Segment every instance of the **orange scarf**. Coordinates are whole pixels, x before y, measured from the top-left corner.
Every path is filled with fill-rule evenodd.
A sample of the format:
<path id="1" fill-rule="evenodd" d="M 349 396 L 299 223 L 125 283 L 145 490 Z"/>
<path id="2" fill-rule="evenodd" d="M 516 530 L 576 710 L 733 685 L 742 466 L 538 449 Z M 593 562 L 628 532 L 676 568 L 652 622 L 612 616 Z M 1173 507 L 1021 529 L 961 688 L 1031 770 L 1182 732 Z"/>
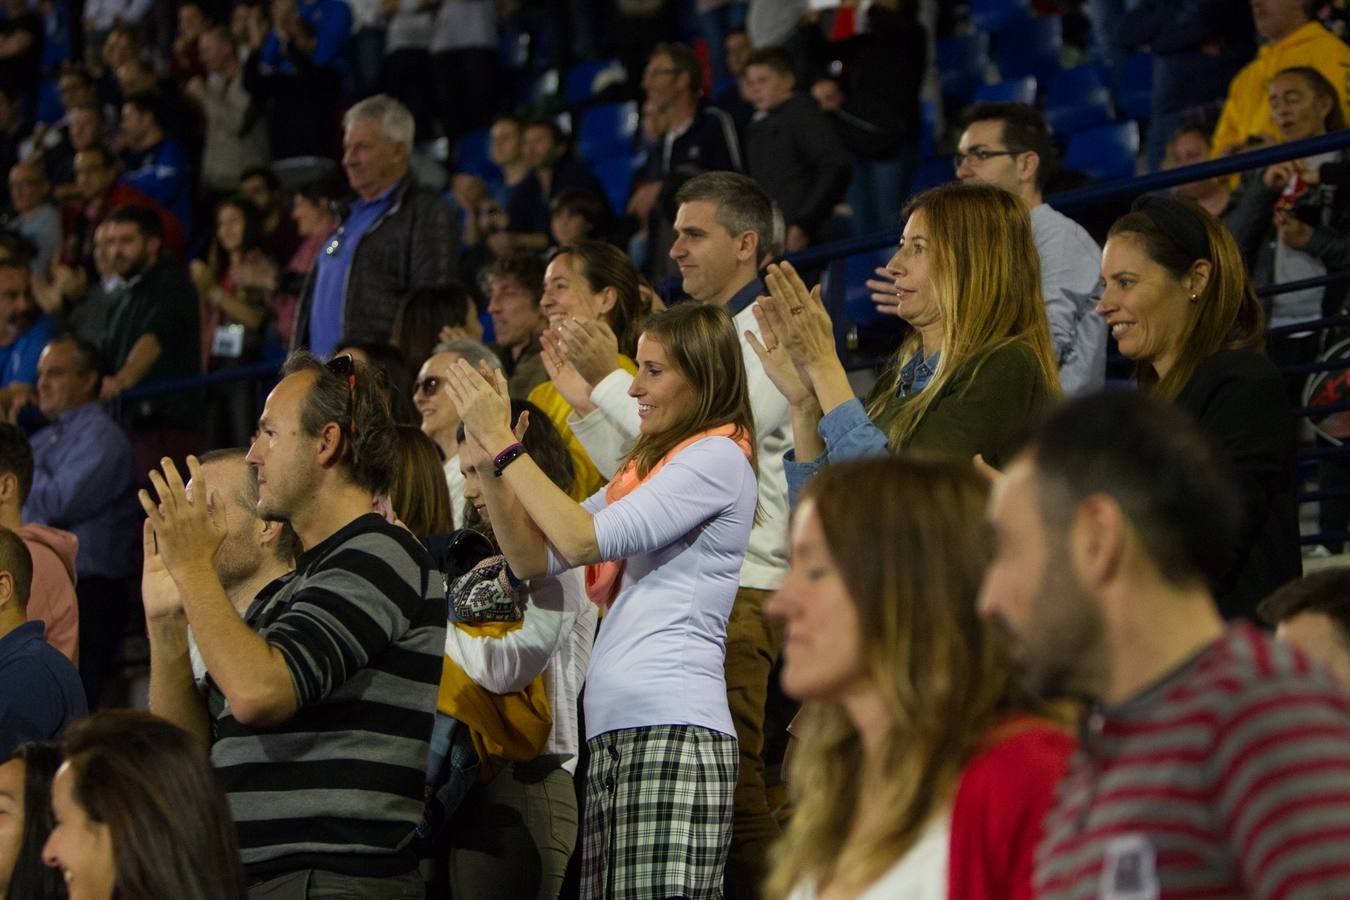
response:
<path id="1" fill-rule="evenodd" d="M 753 452 L 750 443 L 744 436 L 738 426 L 724 425 L 694 435 L 676 445 L 653 466 L 644 477 L 638 477 L 636 461 L 630 459 L 608 484 L 605 495 L 607 505 L 621 500 L 659 472 L 671 459 L 688 446 L 707 437 L 722 436 L 733 439 L 749 460 Z M 627 561 L 620 559 L 586 566 L 585 579 L 588 596 L 602 610 L 607 609 L 617 595 L 620 581 Z"/>

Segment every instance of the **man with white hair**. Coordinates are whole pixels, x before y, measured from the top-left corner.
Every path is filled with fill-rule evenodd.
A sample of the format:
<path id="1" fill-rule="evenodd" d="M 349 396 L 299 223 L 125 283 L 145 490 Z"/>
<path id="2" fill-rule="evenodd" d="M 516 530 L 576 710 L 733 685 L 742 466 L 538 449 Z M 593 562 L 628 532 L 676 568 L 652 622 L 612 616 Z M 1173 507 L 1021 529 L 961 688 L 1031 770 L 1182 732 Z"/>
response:
<path id="1" fill-rule="evenodd" d="M 320 253 L 302 291 L 293 343 L 323 357 L 330 356 L 341 342 L 389 342 L 398 305 L 396 299 L 419 286 L 445 284 L 455 279 L 459 238 L 452 210 L 437 192 L 417 185 L 409 177 L 408 162 L 413 145 L 414 121 L 410 111 L 387 95 L 377 95 L 353 105 L 344 116 L 344 148 L 342 164 L 356 197 L 341 224 Z"/>

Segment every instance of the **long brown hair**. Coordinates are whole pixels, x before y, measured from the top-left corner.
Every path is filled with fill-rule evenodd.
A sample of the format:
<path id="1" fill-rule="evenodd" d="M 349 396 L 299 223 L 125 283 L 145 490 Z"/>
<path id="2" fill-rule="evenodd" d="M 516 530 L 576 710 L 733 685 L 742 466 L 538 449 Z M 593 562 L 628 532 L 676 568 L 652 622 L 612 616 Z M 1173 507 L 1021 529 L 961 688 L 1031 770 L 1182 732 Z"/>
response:
<path id="1" fill-rule="evenodd" d="M 1041 293 L 1039 258 L 1033 238 L 1029 216 L 1021 201 L 1010 193 L 988 184 L 957 182 L 936 187 L 917 196 L 905 207 L 904 218 L 923 210 L 932 261 L 932 285 L 944 326 L 940 360 L 931 383 L 897 413 L 888 436 L 893 448 L 902 448 L 951 377 L 970 361 L 978 365 L 992 351 L 1012 342 L 1025 342 L 1039 363 L 1049 394 L 1059 396 L 1059 378 Z M 902 368 L 917 354 L 924 352 L 917 329 L 903 342 L 883 380 L 888 389 L 878 392 L 868 414 L 877 419 L 894 393 Z"/>
<path id="2" fill-rule="evenodd" d="M 434 442 L 416 426 L 401 424 L 396 427 L 394 454 L 396 461 L 389 490 L 389 500 L 395 512 L 411 533 L 421 539 L 434 535 L 449 534 L 453 529 L 451 499 L 440 454 Z"/>
<path id="3" fill-rule="evenodd" d="M 611 244 L 602 241 L 584 240 L 574 244 L 561 246 L 550 256 L 550 262 L 562 256 L 571 256 L 573 268 L 585 279 L 590 290 L 597 294 L 611 287 L 616 293 L 615 303 L 605 315 L 606 323 L 617 337 L 619 352 L 631 358 L 635 355 L 639 325 L 650 310 L 649 304 L 640 291 L 640 276 L 626 255 Z"/>
<path id="4" fill-rule="evenodd" d="M 230 809 L 203 747 L 182 729 L 147 713 L 128 710 L 101 711 L 72 725 L 63 742 L 64 755 L 75 777 L 73 795 L 90 820 L 107 825 L 115 859 L 114 900 L 242 900 L 245 894 L 236 833 Z"/>
<path id="5" fill-rule="evenodd" d="M 1136 364 L 1135 377 L 1139 384 L 1167 400 L 1174 400 L 1202 362 L 1221 350 L 1262 348 L 1264 343 L 1264 313 L 1253 289 L 1236 243 L 1226 227 L 1194 201 L 1178 197 L 1170 201 L 1183 207 L 1203 225 L 1208 245 L 1211 272 L 1205 288 L 1187 306 L 1187 317 L 1179 342 L 1179 354 L 1167 375 L 1160 380 L 1150 360 Z M 1108 239 L 1128 235 L 1138 242 L 1148 257 L 1180 282 L 1191 270 L 1199 258 L 1145 212 L 1133 211 L 1119 218 L 1109 230 Z"/>
<path id="6" fill-rule="evenodd" d="M 881 770 L 889 774 L 884 783 L 864 782 L 864 754 L 859 732 L 838 700 L 817 700 L 803 706 L 789 781 L 796 803 L 794 815 L 774 854 L 767 896 L 784 897 L 805 878 L 822 885 L 840 878 L 859 888 L 871 882 L 914 844 L 931 817 L 950 798 L 964 767 L 1003 714 L 1024 707 L 1008 651 L 997 630 L 978 615 L 977 597 L 990 549 L 980 527 L 989 484 L 968 463 L 906 455 L 849 462 L 825 468 L 806 487 L 799 510 L 811 501 L 830 554 L 859 613 L 862 666 L 889 714 L 890 728 L 883 744 Z M 842 872 L 837 865 L 865 790 L 884 813 L 860 839 L 864 864 Z M 860 497 L 869 497 L 865 516 L 858 513 Z"/>
<path id="7" fill-rule="evenodd" d="M 678 444 L 699 433 L 725 425 L 734 425 L 740 438 L 750 442 L 752 467 L 756 462 L 756 438 L 741 347 L 731 318 L 723 307 L 687 302 L 649 316 L 642 329 L 642 335 L 661 343 L 676 369 L 689 381 L 696 401 L 669 429 L 658 435 L 640 434 L 627 460 L 636 461 L 638 477 L 643 477 Z"/>

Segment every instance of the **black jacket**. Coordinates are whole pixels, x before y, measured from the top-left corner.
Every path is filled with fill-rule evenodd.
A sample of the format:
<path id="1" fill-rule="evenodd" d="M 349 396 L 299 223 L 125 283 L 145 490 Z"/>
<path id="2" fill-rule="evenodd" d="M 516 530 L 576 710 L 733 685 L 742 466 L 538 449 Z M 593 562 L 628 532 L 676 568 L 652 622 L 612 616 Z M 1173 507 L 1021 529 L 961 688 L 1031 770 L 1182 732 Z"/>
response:
<path id="1" fill-rule="evenodd" d="M 1261 353 L 1245 350 L 1221 351 L 1202 363 L 1177 397 L 1176 404 L 1193 416 L 1222 459 L 1227 459 L 1238 482 L 1243 512 L 1240 536 L 1228 577 L 1215 587 L 1219 606 L 1225 618 L 1255 618 L 1256 605 L 1273 590 L 1302 575 L 1297 514 L 1295 462 L 1295 425 L 1288 406 L 1284 381 L 1273 363 Z"/>
<path id="2" fill-rule="evenodd" d="M 405 295 L 415 287 L 449 284 L 458 278 L 459 235 L 453 211 L 438 192 L 415 184 L 406 176 L 395 190 L 390 208 L 363 233 L 353 255 L 346 283 L 342 333 L 344 340 L 383 343 L 390 340 L 397 312 Z M 297 312 L 296 325 L 292 341 L 295 348 L 307 345 L 317 263 L 306 277 Z"/>
<path id="3" fill-rule="evenodd" d="M 749 173 L 783 211 L 785 226 L 800 226 L 815 239 L 819 238 L 835 204 L 842 199 L 852 174 L 852 162 L 828 119 L 811 97 L 795 94 L 775 108 L 755 118 L 751 126 L 748 141 Z"/>

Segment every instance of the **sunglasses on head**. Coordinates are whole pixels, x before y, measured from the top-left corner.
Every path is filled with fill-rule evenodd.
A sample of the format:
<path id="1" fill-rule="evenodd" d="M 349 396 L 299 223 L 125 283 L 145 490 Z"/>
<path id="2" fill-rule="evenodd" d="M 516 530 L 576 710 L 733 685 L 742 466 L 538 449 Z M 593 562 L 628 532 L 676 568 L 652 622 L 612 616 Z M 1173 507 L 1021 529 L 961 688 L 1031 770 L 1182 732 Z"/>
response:
<path id="1" fill-rule="evenodd" d="M 356 424 L 354 418 L 354 398 L 356 378 L 355 362 L 351 354 L 342 354 L 331 359 L 325 364 L 325 368 L 331 373 L 346 381 L 348 389 L 348 403 L 347 416 L 350 433 L 355 436 Z"/>

